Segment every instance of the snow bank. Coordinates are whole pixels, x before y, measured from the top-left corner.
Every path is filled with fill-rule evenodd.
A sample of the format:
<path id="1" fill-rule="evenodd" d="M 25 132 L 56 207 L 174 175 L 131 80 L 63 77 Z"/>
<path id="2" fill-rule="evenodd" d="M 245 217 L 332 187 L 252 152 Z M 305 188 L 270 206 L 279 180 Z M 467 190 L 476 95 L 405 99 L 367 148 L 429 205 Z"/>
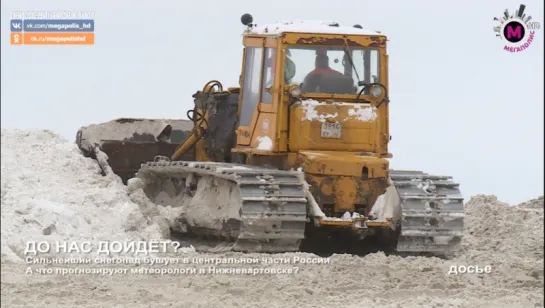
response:
<path id="1" fill-rule="evenodd" d="M 544 201 L 542 197 L 514 206 L 501 202 L 494 196 L 479 195 L 471 198 L 466 204 L 465 231 L 460 254 L 450 261 L 437 258 L 388 256 L 382 253 L 369 254 L 363 257 L 346 254 L 333 255 L 329 264 L 294 263 L 277 267 L 297 267 L 297 275 L 190 275 L 166 284 L 164 275 L 114 275 L 107 279 L 93 275 L 42 276 L 29 278 L 25 273 L 26 264 L 2 264 L 2 285 L 7 302 L 13 306 L 42 306 L 46 303 L 58 306 L 60 295 L 65 306 L 96 306 L 96 300 L 81 304 L 81 298 L 99 298 L 112 307 L 136 299 L 148 305 L 151 297 L 154 304 L 165 307 L 172 303 L 172 294 L 178 294 L 188 305 L 205 307 L 212 302 L 227 307 L 271 307 L 307 307 L 328 306 L 351 307 L 543 307 L 544 263 Z M 102 177 L 95 161 L 83 157 L 73 144 L 48 131 L 27 132 L 1 130 L 1 198 L 2 218 L 1 229 L 2 261 L 20 261 L 27 241 L 42 241 L 147 240 L 165 238 L 164 224 L 157 212 L 164 212 L 166 217 L 174 217 L 177 208 L 158 208 L 149 202 L 139 207 L 127 197 L 128 189 L 115 177 Z M 267 254 L 230 253 L 220 255 L 198 254 L 199 257 L 262 258 L 317 258 L 307 253 Z M 492 270 L 487 274 L 463 273 L 448 275 L 451 267 L 490 266 Z M 271 264 L 260 263 L 251 267 L 271 268 Z M 370 284 L 353 283 L 363 279 L 374 282 Z M 160 288 L 149 288 L 150 283 L 164 286 Z M 377 207 L 377 216 L 387 209 Z M 137 188 L 138 184 L 131 180 L 132 189 Z M 316 215 L 324 217 L 318 207 Z M 59 292 L 51 292 L 52 285 Z M 280 299 L 277 294 L 287 294 Z"/>
<path id="2" fill-rule="evenodd" d="M 37 242 L 46 241 L 51 243 L 66 241 L 98 243 L 100 241 L 148 241 L 154 239 L 161 240 L 168 236 L 169 231 L 153 211 L 144 211 L 129 199 L 126 188 L 116 175 L 103 177 L 100 169 L 95 161 L 82 155 L 76 145 L 47 130 L 35 131 L 1 130 L 1 245 L 3 261 L 22 261 L 27 242 Z"/>
<path id="3" fill-rule="evenodd" d="M 466 217 L 465 221 L 466 229 L 463 245 L 464 257 L 473 260 L 481 258 L 491 258 L 493 251 L 497 254 L 496 262 L 503 262 L 509 259 L 514 260 L 531 259 L 540 259 L 543 266 L 544 232 L 544 201 L 542 197 L 514 206 L 500 201 L 494 196 L 479 195 L 471 198 L 466 204 Z"/>
<path id="4" fill-rule="evenodd" d="M 543 307 L 543 249 L 543 197 L 518 206 L 508 206 L 492 196 L 476 196 L 467 203 L 468 219 L 465 234 L 464 252 L 454 260 L 424 257 L 404 257 L 373 253 L 363 257 L 346 254 L 332 255 L 329 263 L 295 262 L 296 258 L 300 260 L 317 260 L 316 255 L 304 253 L 266 254 L 245 253 L 195 254 L 197 258 L 231 258 L 288 260 L 288 264 L 257 263 L 253 264 L 224 264 L 216 267 L 269 270 L 283 268 L 297 270 L 296 274 L 216 275 L 172 275 L 150 274 L 113 275 L 105 279 L 101 276 L 91 275 L 39 276 L 31 277 L 25 274 L 25 264 L 2 264 L 2 303 L 7 306 L 48 307 L 86 307 L 108 306 L 115 307 L 168 307 L 174 302 L 183 302 L 186 307 L 285 307 L 312 308 L 317 307 L 452 308 L 481 307 L 486 308 L 504 307 L 515 308 Z M 492 270 L 489 274 L 466 273 L 448 274 L 451 266 L 491 266 Z M 165 267 L 173 270 L 183 268 L 182 264 L 172 263 Z M 98 300 L 82 301 L 82 297 Z M 134 301 L 143 304 L 135 306 Z"/>

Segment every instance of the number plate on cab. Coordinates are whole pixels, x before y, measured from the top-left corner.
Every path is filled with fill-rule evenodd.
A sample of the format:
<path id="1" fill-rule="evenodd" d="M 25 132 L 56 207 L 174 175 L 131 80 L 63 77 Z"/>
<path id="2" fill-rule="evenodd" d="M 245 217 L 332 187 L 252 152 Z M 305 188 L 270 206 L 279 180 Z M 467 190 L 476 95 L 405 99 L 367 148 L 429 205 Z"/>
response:
<path id="1" fill-rule="evenodd" d="M 341 125 L 338 123 L 330 123 L 324 122 L 326 123 L 322 123 L 321 132 L 321 137 L 324 138 L 341 138 Z"/>

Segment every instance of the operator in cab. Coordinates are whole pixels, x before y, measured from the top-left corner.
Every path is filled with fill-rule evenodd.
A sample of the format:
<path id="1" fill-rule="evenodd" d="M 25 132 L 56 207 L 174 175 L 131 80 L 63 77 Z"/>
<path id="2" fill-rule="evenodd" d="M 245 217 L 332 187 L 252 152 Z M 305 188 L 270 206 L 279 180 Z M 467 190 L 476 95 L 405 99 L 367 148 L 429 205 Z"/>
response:
<path id="1" fill-rule="evenodd" d="M 305 92 L 336 94 L 335 93 L 343 94 L 341 93 L 351 93 L 353 89 L 352 87 L 352 83 L 349 78 L 340 72 L 330 68 L 329 63 L 329 57 L 324 54 L 317 54 L 315 62 L 315 69 L 309 73 L 308 73 L 303 82 L 302 89 Z"/>

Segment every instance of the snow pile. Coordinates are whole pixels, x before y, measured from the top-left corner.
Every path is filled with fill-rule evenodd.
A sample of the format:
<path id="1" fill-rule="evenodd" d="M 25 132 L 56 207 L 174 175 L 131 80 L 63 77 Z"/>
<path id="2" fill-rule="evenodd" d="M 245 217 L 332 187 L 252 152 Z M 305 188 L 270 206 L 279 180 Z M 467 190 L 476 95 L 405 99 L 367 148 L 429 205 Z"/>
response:
<path id="1" fill-rule="evenodd" d="M 2 303 L 7 306 L 44 307 L 94 307 L 98 306 L 125 307 L 171 307 L 173 302 L 183 302 L 186 307 L 288 307 L 309 308 L 320 307 L 449 308 L 482 307 L 490 308 L 501 307 L 518 308 L 543 307 L 543 197 L 517 206 L 508 206 L 493 196 L 478 196 L 470 199 L 466 206 L 468 214 L 462 254 L 453 260 L 425 257 L 403 257 L 381 253 L 372 253 L 363 257 L 347 254 L 334 254 L 327 263 L 311 262 L 295 262 L 296 259 L 313 261 L 319 259 L 316 255 L 304 253 L 264 254 L 249 253 L 191 254 L 190 258 L 268 259 L 289 261 L 288 263 L 220 264 L 214 268 L 271 269 L 292 269 L 293 274 L 230 275 L 226 274 L 180 275 L 145 274 L 113 275 L 107 278 L 94 275 L 77 275 L 29 277 L 25 272 L 26 264 L 2 264 Z M 489 273 L 448 273 L 452 267 L 468 267 L 477 265 L 482 269 L 489 265 L 493 270 Z M 184 268 L 183 264 L 172 263 L 162 268 L 174 270 Z M 87 302 L 81 298 L 93 298 Z M 210 264 L 201 264 L 210 269 Z"/>
<path id="2" fill-rule="evenodd" d="M 448 265 L 466 265 L 491 266 L 492 272 L 483 278 L 470 282 L 493 290 L 500 296 L 501 290 L 528 290 L 528 297 L 539 297 L 543 307 L 543 299 L 542 290 L 544 286 L 544 201 L 542 197 L 515 206 L 511 206 L 498 200 L 495 196 L 478 195 L 470 199 L 466 205 L 465 231 L 460 255 Z"/>
<path id="3" fill-rule="evenodd" d="M 153 239 L 162 240 L 169 232 L 152 211 L 146 211 L 130 200 L 127 193 L 127 189 L 116 175 L 103 177 L 95 160 L 83 157 L 76 145 L 48 131 L 1 130 L 1 245 L 3 261 L 22 261 L 27 242 L 36 242 L 47 241 L 54 247 L 55 242 L 92 242 L 94 247 L 99 241 L 148 241 Z"/>
<path id="4" fill-rule="evenodd" d="M 377 108 L 371 105 L 364 103 L 353 103 L 341 102 L 327 103 L 309 99 L 301 101 L 301 104 L 303 111 L 302 121 L 312 121 L 316 120 L 324 123 L 328 119 L 337 119 L 339 115 L 338 113 L 331 114 L 318 112 L 317 107 L 322 106 L 347 106 L 351 107 L 347 112 L 344 121 L 354 119 L 364 122 L 370 122 L 375 120 L 377 116 Z"/>
<path id="5" fill-rule="evenodd" d="M 251 264 L 252 268 L 296 268 L 298 273 L 271 275 L 201 275 L 171 276 L 176 283 L 164 283 L 167 276 L 156 274 L 111 275 L 108 279 L 94 275 L 77 275 L 29 277 L 24 271 L 28 265 L 21 261 L 26 241 L 115 241 L 163 239 L 168 236 L 168 222 L 160 216 L 172 218 L 177 216 L 180 207 L 157 207 L 142 194 L 139 202 L 135 192 L 140 192 L 137 181 L 130 181 L 131 189 L 124 187 L 116 176 L 102 176 L 96 162 L 81 155 L 74 145 L 48 131 L 27 132 L 2 130 L 1 217 L 2 261 L 18 261 L 24 264 L 2 263 L 2 287 L 7 305 L 16 306 L 57 306 L 60 301 L 67 307 L 97 305 L 97 301 L 81 302 L 81 298 L 96 298 L 105 305 L 114 306 L 136 301 L 163 307 L 182 300 L 190 306 L 261 307 L 313 307 L 324 306 L 357 307 L 543 307 L 544 267 L 544 201 L 542 197 L 514 206 L 501 202 L 494 196 L 475 195 L 466 204 L 465 232 L 460 253 L 452 260 L 424 257 L 403 257 L 381 253 L 368 254 L 364 257 L 337 253 L 325 264 L 309 262 L 278 264 L 262 263 Z M 192 256 L 200 258 L 235 258 L 316 259 L 315 255 L 303 253 L 269 254 L 245 254 L 241 253 L 207 254 L 192 252 Z M 452 268 L 491 267 L 491 273 L 450 273 Z M 388 209 L 378 203 L 374 213 L 378 216 L 388 216 Z M 318 216 L 325 216 L 313 202 L 312 211 Z M 250 266 L 242 264 L 225 264 L 226 268 Z M 183 264 L 169 264 L 171 269 L 180 269 Z M 131 190 L 136 204 L 127 196 Z M 151 284 L 164 286 L 160 288 L 148 288 Z M 372 283 L 353 283 L 363 279 Z"/>
<path id="6" fill-rule="evenodd" d="M 498 201 L 495 196 L 478 195 L 470 199 L 466 205 L 466 217 L 465 221 L 466 231 L 464 238 L 463 248 L 465 257 L 472 260 L 484 257 L 489 257 L 491 251 L 502 255 L 496 260 L 502 262 L 508 255 L 510 259 L 543 259 L 544 239 L 544 201 L 542 197 L 514 206 Z"/>

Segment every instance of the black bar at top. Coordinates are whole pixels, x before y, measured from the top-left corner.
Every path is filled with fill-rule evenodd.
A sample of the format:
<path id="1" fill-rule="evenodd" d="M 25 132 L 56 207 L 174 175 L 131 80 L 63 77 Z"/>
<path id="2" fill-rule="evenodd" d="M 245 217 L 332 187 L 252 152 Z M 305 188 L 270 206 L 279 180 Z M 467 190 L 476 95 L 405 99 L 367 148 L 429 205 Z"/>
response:
<path id="1" fill-rule="evenodd" d="M 519 8 L 518 15 L 518 17 L 522 17 L 525 9 L 525 5 L 523 4 L 521 4 Z"/>

